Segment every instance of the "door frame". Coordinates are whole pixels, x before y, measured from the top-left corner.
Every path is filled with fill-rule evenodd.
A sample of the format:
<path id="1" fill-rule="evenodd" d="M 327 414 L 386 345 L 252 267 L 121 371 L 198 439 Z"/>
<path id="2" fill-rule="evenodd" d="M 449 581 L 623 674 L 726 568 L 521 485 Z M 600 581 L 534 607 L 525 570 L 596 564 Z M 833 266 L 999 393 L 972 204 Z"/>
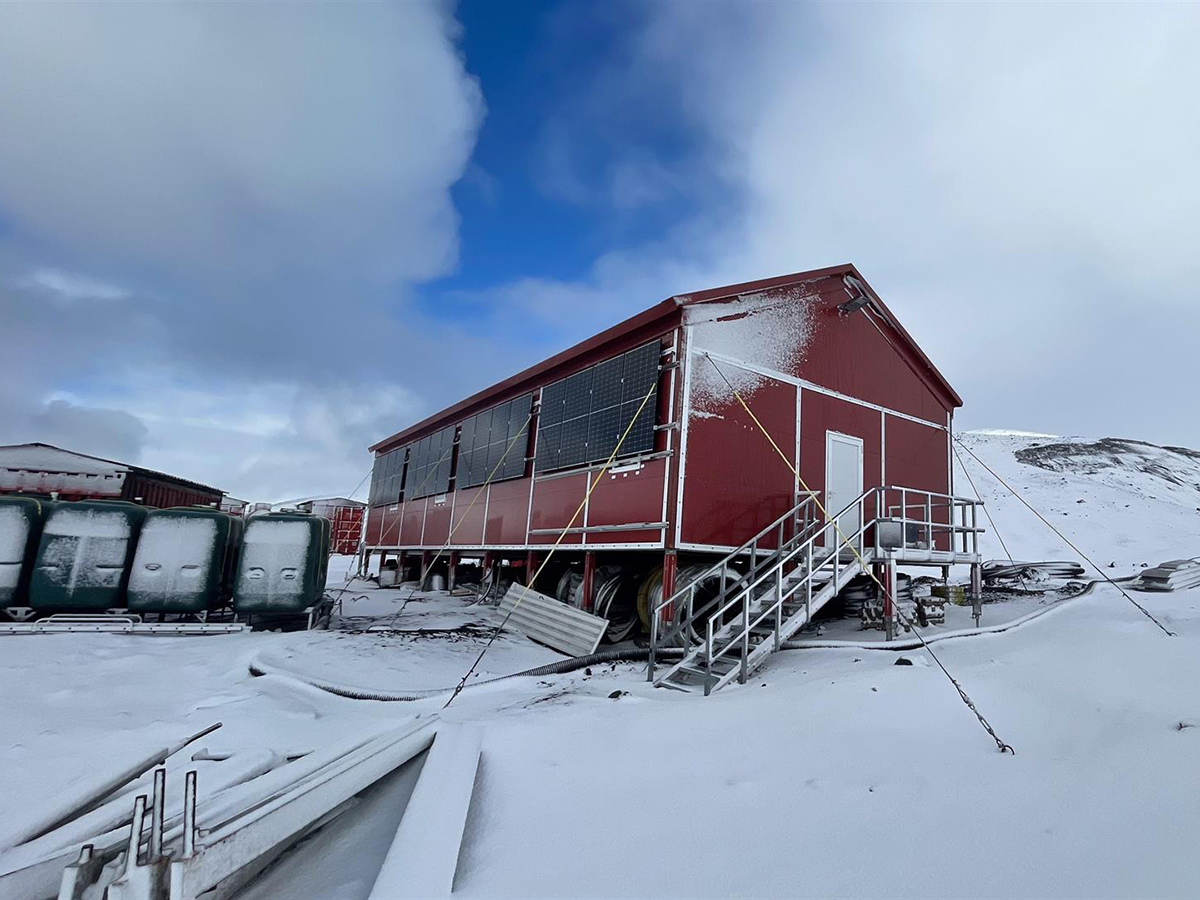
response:
<path id="1" fill-rule="evenodd" d="M 858 489 L 851 499 L 860 496 L 864 490 L 865 478 L 864 466 L 865 462 L 864 443 L 863 438 L 831 430 L 826 430 L 825 463 L 825 501 L 828 514 L 832 518 L 840 509 L 833 509 L 830 500 L 830 488 L 832 481 L 831 463 L 833 458 L 832 445 L 838 442 L 856 447 L 858 454 Z M 826 547 L 836 546 L 839 540 L 836 532 L 826 534 Z"/>

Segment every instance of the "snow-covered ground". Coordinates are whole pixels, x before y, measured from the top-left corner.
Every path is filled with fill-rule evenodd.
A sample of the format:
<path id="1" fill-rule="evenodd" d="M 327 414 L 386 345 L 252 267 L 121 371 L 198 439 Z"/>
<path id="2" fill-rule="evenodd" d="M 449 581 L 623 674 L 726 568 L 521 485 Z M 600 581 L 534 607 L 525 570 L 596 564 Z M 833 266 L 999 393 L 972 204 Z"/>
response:
<path id="1" fill-rule="evenodd" d="M 1134 573 L 1141 567 L 1176 558 L 1189 558 L 1200 554 L 1200 452 L 1167 448 L 1131 441 L 1072 438 L 1014 432 L 968 432 L 959 436 L 964 444 L 1112 577 Z M 973 496 L 970 475 L 1014 558 L 1027 560 L 1076 559 L 1076 555 L 975 460 L 959 447 L 954 489 L 961 496 Z M 983 536 L 983 553 L 1001 560 L 1006 556 L 994 533 Z"/>
<path id="2" fill-rule="evenodd" d="M 660 896 L 1196 896 L 1193 859 L 1200 803 L 1200 591 L 1136 595 L 1179 636 L 1168 639 L 1110 587 L 1101 587 L 1008 632 L 939 642 L 934 649 L 1017 755 L 1001 755 L 925 652 L 904 651 L 913 666 L 897 666 L 894 652 L 849 647 L 777 653 L 749 682 L 706 698 L 650 688 L 642 665 L 615 664 L 559 676 L 514 679 L 465 691 L 442 716 L 484 727 L 483 756 L 454 893 L 476 897 Z M 250 676 L 253 659 L 282 671 L 368 688 L 417 692 L 454 684 L 474 659 L 496 620 L 494 611 L 457 597 L 365 588 L 354 581 L 343 596 L 342 618 L 330 632 L 259 633 L 196 638 L 60 635 L 1 639 L 0 845 L 55 792 L 68 793 L 100 768 L 221 721 L 224 727 L 200 742 L 214 752 L 295 754 L 336 740 L 355 729 L 436 709 L 444 698 L 386 703 L 342 698 L 279 675 Z M 1188 455 L 1149 448 L 1101 466 L 1112 448 L 1040 453 L 1042 465 L 1070 465 L 1066 472 L 1021 463 L 1013 453 L 1055 443 L 1057 439 L 1009 434 L 967 434 L 963 439 L 986 461 L 1115 575 L 1174 557 L 1200 555 L 1200 490 Z M 340 834 L 309 843 L 325 879 L 302 867 L 252 896 L 362 897 L 370 883 L 361 873 L 380 853 Z M 1073 554 L 968 458 L 967 463 L 1014 557 L 1072 559 Z M 503 634 L 484 658 L 474 681 L 540 665 L 560 656 L 515 634 Z M 387 831 L 387 803 L 366 804 L 351 825 L 356 835 Z M 986 606 L 984 624 L 1018 617 L 1041 603 L 1037 598 Z M 330 586 L 343 584 L 348 560 L 331 568 Z"/>

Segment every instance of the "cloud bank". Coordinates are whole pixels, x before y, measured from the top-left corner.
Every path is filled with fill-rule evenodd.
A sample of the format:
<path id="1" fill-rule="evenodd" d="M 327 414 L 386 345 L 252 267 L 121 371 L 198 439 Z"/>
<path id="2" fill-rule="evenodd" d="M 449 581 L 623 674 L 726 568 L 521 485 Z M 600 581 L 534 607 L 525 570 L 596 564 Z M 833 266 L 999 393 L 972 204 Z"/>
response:
<path id="1" fill-rule="evenodd" d="M 457 26 L 446 4 L 62 4 L 14 4 L 4 10 L 0 52 L 0 312 L 8 326 L 0 372 L 5 384 L 0 440 L 55 439 L 84 451 L 117 455 L 253 496 L 349 490 L 369 465 L 364 446 L 420 407 L 389 366 L 422 321 L 408 306 L 412 286 L 450 271 L 458 259 L 457 217 L 448 191 L 467 166 L 483 114 L 482 95 L 456 47 Z"/>

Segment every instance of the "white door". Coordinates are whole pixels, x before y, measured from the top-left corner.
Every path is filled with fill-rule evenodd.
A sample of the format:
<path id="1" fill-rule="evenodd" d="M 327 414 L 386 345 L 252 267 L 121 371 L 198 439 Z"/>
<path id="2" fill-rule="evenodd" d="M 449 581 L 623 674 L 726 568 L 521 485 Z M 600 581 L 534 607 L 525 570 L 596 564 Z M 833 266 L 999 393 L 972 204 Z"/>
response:
<path id="1" fill-rule="evenodd" d="M 826 437 L 826 494 L 823 501 L 830 516 L 837 516 L 837 525 L 842 535 L 833 534 L 827 535 L 826 547 L 841 544 L 843 540 L 852 538 L 861 525 L 858 507 L 838 515 L 847 505 L 852 503 L 863 493 L 863 443 L 861 439 L 827 430 Z"/>

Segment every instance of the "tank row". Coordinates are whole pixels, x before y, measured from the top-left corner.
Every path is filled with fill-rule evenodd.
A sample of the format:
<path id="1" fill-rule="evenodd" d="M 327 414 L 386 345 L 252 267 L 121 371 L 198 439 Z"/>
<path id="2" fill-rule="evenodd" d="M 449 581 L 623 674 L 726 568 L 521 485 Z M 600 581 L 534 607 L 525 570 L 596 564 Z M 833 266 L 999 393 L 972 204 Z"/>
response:
<path id="1" fill-rule="evenodd" d="M 149 509 L 123 501 L 50 501 L 18 496 L 0 497 L 0 608 L 14 617 L 45 613 L 100 613 L 118 608 L 137 613 L 201 615 L 230 606 L 235 614 L 300 614 L 320 602 L 325 582 L 330 540 L 329 519 L 304 513 L 275 512 L 244 520 L 207 507 Z"/>

